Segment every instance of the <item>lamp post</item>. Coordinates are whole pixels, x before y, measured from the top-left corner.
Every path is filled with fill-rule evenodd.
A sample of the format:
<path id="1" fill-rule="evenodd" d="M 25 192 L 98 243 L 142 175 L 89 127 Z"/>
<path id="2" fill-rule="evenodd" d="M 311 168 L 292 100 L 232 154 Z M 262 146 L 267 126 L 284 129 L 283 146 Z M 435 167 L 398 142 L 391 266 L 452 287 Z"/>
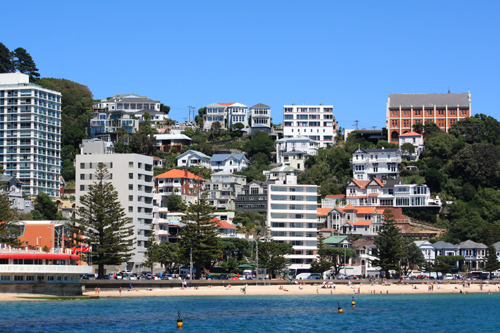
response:
<path id="1" fill-rule="evenodd" d="M 256 244 L 256 287 L 258 284 L 258 240 L 253 239 Z"/>

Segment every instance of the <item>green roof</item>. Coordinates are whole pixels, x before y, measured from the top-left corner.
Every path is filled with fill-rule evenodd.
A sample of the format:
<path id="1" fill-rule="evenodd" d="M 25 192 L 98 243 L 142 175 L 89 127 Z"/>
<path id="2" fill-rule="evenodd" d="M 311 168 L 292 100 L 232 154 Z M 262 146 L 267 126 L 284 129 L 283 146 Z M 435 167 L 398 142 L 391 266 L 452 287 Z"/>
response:
<path id="1" fill-rule="evenodd" d="M 327 237 L 324 241 L 324 244 L 338 244 L 342 242 L 344 240 L 348 238 L 347 236 L 332 236 L 328 238 Z"/>

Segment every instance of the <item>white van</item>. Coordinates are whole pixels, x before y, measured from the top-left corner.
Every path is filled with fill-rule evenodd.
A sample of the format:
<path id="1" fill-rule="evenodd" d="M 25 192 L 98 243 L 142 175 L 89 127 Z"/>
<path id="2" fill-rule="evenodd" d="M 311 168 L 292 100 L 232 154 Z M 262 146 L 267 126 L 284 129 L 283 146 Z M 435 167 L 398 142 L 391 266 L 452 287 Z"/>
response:
<path id="1" fill-rule="evenodd" d="M 310 273 L 301 273 L 297 275 L 296 278 L 298 280 L 306 279 L 312 274 Z"/>

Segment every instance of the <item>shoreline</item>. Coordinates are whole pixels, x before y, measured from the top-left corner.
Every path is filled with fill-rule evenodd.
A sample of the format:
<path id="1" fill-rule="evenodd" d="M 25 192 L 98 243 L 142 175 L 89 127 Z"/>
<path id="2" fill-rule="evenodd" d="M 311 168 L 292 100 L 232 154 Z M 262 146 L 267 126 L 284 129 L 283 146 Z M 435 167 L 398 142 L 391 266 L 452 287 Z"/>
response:
<path id="1" fill-rule="evenodd" d="M 302 285 L 298 284 L 264 285 L 255 286 L 250 284 L 245 287 L 245 285 L 205 286 L 186 288 L 177 287 L 171 288 L 147 288 L 135 287 L 131 290 L 123 288 L 120 294 L 119 289 L 113 290 L 108 289 L 99 291 L 93 290 L 88 290 L 83 293 L 83 297 L 114 298 L 146 297 L 219 296 L 246 296 L 307 295 L 345 295 L 354 296 L 359 295 L 388 294 L 409 295 L 420 294 L 459 294 L 478 293 L 491 294 L 500 292 L 500 285 L 494 284 L 473 284 L 464 288 L 462 285 L 445 283 L 435 284 L 397 284 L 393 283 L 387 285 L 355 284 L 351 285 L 341 284 L 332 284 Z M 50 295 L 28 294 L 7 294 L 0 294 L 0 302 L 21 301 L 51 301 L 51 299 L 42 299 Z M 55 295 L 53 300 L 58 300 Z"/>

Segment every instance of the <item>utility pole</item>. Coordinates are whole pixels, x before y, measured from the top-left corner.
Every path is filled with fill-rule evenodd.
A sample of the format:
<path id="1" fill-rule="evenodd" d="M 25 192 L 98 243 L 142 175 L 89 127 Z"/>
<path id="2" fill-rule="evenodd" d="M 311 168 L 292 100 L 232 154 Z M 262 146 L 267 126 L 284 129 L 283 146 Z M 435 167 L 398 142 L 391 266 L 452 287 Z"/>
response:
<path id="1" fill-rule="evenodd" d="M 192 250 L 192 245 L 191 243 L 190 252 L 190 280 L 192 280 L 193 268 Z"/>
<path id="2" fill-rule="evenodd" d="M 354 121 L 355 123 L 356 131 L 358 128 L 359 120 L 356 120 Z"/>
<path id="3" fill-rule="evenodd" d="M 194 115 L 195 107 L 193 106 L 188 106 L 189 110 L 189 122 L 191 122 L 191 109 L 193 113 L 193 119 L 194 121 L 195 113 Z"/>

